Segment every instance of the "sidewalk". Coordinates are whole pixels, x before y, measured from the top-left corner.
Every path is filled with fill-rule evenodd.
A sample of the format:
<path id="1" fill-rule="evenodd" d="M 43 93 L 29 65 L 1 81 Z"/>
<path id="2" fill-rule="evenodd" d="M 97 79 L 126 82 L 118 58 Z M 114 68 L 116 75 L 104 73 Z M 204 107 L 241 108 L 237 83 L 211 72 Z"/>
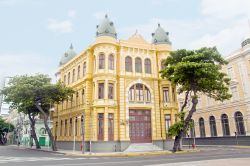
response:
<path id="1" fill-rule="evenodd" d="M 141 156 L 154 155 L 158 155 L 175 154 L 192 153 L 201 151 L 198 149 L 185 149 L 182 151 L 174 153 L 173 152 L 164 150 L 164 151 L 138 152 L 102 152 L 94 153 L 96 152 L 89 153 L 91 152 L 85 152 L 83 155 L 81 151 L 77 151 L 69 150 L 58 149 L 58 151 L 53 151 L 47 147 L 41 147 L 41 149 L 35 149 L 35 146 L 31 147 L 33 148 L 26 146 L 21 146 L 18 148 L 22 149 L 26 149 L 40 151 L 54 153 L 63 154 L 66 156 L 74 156 L 97 157 L 120 157 L 137 156 Z M 16 146 L 17 148 L 19 147 L 17 146 Z"/>
<path id="2" fill-rule="evenodd" d="M 207 160 L 198 161 L 188 162 L 171 163 L 166 164 L 150 165 L 147 166 L 226 166 L 224 165 L 230 166 L 234 166 L 238 165 L 245 166 L 249 166 L 250 158 L 235 158 L 231 159 L 223 159 Z"/>

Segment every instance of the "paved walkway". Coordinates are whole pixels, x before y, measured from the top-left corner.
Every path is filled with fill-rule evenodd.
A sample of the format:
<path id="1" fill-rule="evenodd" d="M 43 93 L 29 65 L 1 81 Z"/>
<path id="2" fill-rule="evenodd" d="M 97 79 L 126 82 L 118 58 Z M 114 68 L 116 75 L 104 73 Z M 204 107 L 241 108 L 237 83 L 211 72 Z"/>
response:
<path id="1" fill-rule="evenodd" d="M 149 166 L 226 166 L 237 166 L 235 165 L 242 166 L 249 166 L 250 160 L 250 158 L 234 158 L 232 159 L 222 159 L 210 160 L 206 160 L 190 162 L 171 163 L 166 164 L 150 165 L 146 165 Z"/>
<path id="2" fill-rule="evenodd" d="M 81 151 L 77 151 L 69 150 L 58 149 L 58 151 L 52 151 L 50 148 L 46 147 L 41 147 L 41 149 L 35 149 L 35 146 L 32 147 L 32 148 L 28 146 L 20 146 L 19 148 L 35 150 L 40 151 L 65 154 L 67 156 L 105 156 L 103 157 L 110 156 L 138 156 L 155 155 L 172 154 L 174 154 L 170 151 L 166 150 L 159 151 L 155 151 L 135 152 L 105 152 L 101 153 L 101 152 L 96 153 L 92 152 L 93 153 L 87 152 L 86 151 L 83 155 Z M 189 152 L 190 153 L 195 152 L 199 152 L 199 149 L 186 149 L 184 150 L 176 153 L 185 153 Z M 12 145 L 15 146 L 17 145 Z"/>

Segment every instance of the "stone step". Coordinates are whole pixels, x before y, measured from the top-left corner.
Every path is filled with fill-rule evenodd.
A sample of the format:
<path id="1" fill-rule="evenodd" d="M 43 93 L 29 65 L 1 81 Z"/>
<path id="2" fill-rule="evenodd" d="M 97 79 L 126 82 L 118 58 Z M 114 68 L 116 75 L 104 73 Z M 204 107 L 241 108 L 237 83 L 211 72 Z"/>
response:
<path id="1" fill-rule="evenodd" d="M 130 144 L 130 146 L 123 152 L 150 152 L 157 151 L 161 151 L 164 150 L 159 147 L 151 143 L 132 143 L 134 144 Z"/>

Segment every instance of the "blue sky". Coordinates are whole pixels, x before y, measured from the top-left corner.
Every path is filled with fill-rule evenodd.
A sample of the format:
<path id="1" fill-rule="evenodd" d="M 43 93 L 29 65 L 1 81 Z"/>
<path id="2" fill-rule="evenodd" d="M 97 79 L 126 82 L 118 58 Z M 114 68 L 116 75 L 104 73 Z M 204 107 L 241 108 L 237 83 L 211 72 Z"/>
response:
<path id="1" fill-rule="evenodd" d="M 174 50 L 180 48 L 195 49 L 204 46 L 217 46 L 220 52 L 225 56 L 236 49 L 240 48 L 240 44 L 243 39 L 250 31 L 247 20 L 250 13 L 250 0 L 147 0 L 128 0 L 124 1 L 112 0 L 93 0 L 89 1 L 85 0 L 0 0 L 0 76 L 12 76 L 18 74 L 46 73 L 53 76 L 56 71 L 60 59 L 62 55 L 68 48 L 72 42 L 76 52 L 80 52 L 95 40 L 95 36 L 96 26 L 104 16 L 106 12 L 114 23 L 118 35 L 118 39 L 126 39 L 130 36 L 137 30 L 149 43 L 151 39 L 151 34 L 156 29 L 158 21 L 165 30 L 169 31 Z"/>

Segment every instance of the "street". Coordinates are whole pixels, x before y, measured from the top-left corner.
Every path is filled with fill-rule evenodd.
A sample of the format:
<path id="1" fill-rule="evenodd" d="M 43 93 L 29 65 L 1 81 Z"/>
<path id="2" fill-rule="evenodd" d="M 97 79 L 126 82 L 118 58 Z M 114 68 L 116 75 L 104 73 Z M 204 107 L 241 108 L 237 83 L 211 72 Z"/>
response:
<path id="1" fill-rule="evenodd" d="M 209 160 L 214 162 L 218 159 L 230 159 L 237 158 L 237 162 L 241 160 L 245 161 L 246 160 L 250 161 L 250 148 L 228 147 L 202 147 L 200 152 L 194 153 L 173 154 L 163 155 L 144 156 L 136 157 L 82 157 L 66 156 L 63 154 L 53 153 L 33 150 L 27 149 L 19 149 L 15 146 L 0 146 L 0 165 L 7 166 L 13 166 L 18 164 L 20 166 L 68 166 L 89 166 L 87 165 L 96 166 L 100 165 L 105 166 L 111 166 L 115 165 L 124 166 L 128 165 L 132 166 L 161 165 L 169 165 L 181 163 L 181 165 L 186 165 L 190 163 L 198 161 Z M 173 164 L 167 164 L 171 162 Z M 224 162 L 228 160 L 223 160 Z"/>

